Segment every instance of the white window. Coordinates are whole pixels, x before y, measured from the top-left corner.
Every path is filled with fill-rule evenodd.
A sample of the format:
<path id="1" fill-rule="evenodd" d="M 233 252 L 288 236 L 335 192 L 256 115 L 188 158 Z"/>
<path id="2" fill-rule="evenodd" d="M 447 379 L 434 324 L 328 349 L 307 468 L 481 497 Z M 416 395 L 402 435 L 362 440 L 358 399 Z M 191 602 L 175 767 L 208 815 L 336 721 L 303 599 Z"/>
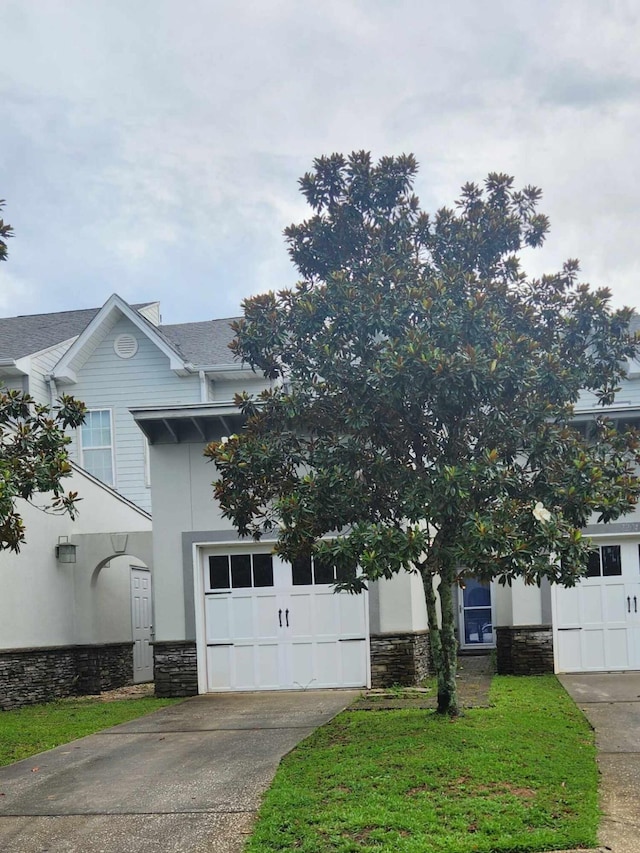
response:
<path id="1" fill-rule="evenodd" d="M 108 485 L 114 486 L 114 473 L 111 412 L 108 408 L 103 410 L 91 410 L 86 413 L 85 421 L 81 428 L 82 465 L 88 472 Z"/>

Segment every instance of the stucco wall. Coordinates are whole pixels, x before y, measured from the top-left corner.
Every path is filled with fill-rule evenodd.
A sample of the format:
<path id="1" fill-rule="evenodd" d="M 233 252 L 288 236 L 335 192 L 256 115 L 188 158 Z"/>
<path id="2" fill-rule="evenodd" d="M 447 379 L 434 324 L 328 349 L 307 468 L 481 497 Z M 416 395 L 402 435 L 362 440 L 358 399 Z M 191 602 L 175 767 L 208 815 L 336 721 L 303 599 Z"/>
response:
<path id="1" fill-rule="evenodd" d="M 93 576 L 95 565 L 83 563 L 81 559 L 74 564 L 60 564 L 55 557 L 55 547 L 60 536 L 72 538 L 77 535 L 129 531 L 150 531 L 151 523 L 149 518 L 80 472 L 67 479 L 67 489 L 77 491 L 81 498 L 78 519 L 73 521 L 67 516 L 46 514 L 23 502 L 19 505 L 25 521 L 27 542 L 18 555 L 5 551 L 0 552 L 0 649 L 69 645 L 74 643 L 117 642 L 131 639 L 131 620 L 129 600 L 129 560 L 120 558 L 112 564 L 113 570 L 103 569 L 98 578 Z"/>
<path id="2" fill-rule="evenodd" d="M 196 530 L 228 530 L 232 539 L 235 535 L 233 528 L 228 520 L 223 519 L 213 499 L 212 482 L 216 476 L 216 468 L 203 457 L 204 444 L 186 444 L 150 446 L 154 526 L 153 544 L 155 639 L 159 641 L 171 641 L 187 639 L 184 607 L 185 592 L 183 579 L 182 532 Z"/>

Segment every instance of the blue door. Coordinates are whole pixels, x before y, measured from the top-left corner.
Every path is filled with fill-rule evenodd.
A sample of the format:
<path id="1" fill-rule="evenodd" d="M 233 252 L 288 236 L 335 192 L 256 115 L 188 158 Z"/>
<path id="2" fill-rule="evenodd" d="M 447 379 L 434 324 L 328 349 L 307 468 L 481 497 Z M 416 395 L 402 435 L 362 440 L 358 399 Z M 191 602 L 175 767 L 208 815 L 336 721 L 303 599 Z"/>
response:
<path id="1" fill-rule="evenodd" d="M 462 648 L 487 647 L 493 647 L 495 642 L 492 613 L 490 584 L 470 578 L 465 580 L 465 585 L 461 592 L 459 609 L 460 613 L 460 640 Z"/>

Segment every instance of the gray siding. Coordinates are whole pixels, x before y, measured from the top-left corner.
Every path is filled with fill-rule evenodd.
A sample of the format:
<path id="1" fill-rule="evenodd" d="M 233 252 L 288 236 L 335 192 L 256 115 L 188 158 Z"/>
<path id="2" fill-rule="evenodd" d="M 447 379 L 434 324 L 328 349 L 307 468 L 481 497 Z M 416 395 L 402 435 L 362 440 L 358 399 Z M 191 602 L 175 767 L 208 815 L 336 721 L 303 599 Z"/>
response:
<path id="1" fill-rule="evenodd" d="M 222 402 L 233 401 L 235 394 L 245 391 L 251 394 L 256 394 L 269 386 L 269 381 L 260 375 L 257 376 L 250 371 L 246 374 L 240 374 L 233 380 L 215 380 L 212 384 L 211 389 L 210 400 L 218 402 Z"/>
<path id="2" fill-rule="evenodd" d="M 110 330 L 78 372 L 78 383 L 64 388 L 85 403 L 88 409 L 111 409 L 115 450 L 115 489 L 148 512 L 151 508 L 150 490 L 145 484 L 145 459 L 144 438 L 129 412 L 132 407 L 197 403 L 200 399 L 200 386 L 198 375 L 180 377 L 170 370 L 168 358 L 126 318 L 122 318 Z M 113 346 L 115 338 L 122 333 L 133 334 L 138 342 L 138 352 L 131 359 L 122 359 L 115 354 Z M 71 450 L 74 459 L 81 464 L 79 434 L 77 430 Z"/>
<path id="3" fill-rule="evenodd" d="M 640 375 L 638 372 L 638 367 L 635 363 L 632 367 L 632 376 L 622 381 L 620 385 L 620 391 L 617 393 L 614 407 L 630 406 L 640 408 Z M 596 396 L 590 392 L 582 391 L 576 407 L 577 411 L 588 409 L 599 408 Z"/>
<path id="4" fill-rule="evenodd" d="M 70 339 L 31 357 L 30 384 L 30 393 L 39 404 L 51 405 L 49 386 L 44 378 L 50 374 L 57 363 L 75 339 Z M 58 389 L 58 398 L 65 389 Z"/>
<path id="5" fill-rule="evenodd" d="M 13 376 L 9 377 L 0 377 L 0 389 L 23 391 L 27 390 L 28 386 L 28 377 L 24 376 Z"/>

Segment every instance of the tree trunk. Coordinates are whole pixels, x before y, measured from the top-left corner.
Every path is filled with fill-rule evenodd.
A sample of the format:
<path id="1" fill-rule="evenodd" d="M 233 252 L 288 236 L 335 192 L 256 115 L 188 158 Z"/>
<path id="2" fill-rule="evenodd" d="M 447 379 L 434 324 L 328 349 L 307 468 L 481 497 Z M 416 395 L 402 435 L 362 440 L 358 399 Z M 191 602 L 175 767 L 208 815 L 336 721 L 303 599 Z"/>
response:
<path id="1" fill-rule="evenodd" d="M 433 577 L 424 566 L 421 571 L 428 617 L 431 653 L 438 685 L 437 704 L 437 712 L 454 716 L 459 714 L 456 679 L 457 663 L 457 644 L 455 632 L 455 617 L 452 590 L 453 577 L 449 577 L 449 571 L 441 572 L 438 590 L 441 607 L 441 628 L 438 627 L 436 593 L 433 587 Z"/>
<path id="2" fill-rule="evenodd" d="M 437 673 L 438 677 L 438 712 L 452 716 L 457 716 L 459 712 L 456 681 L 457 663 L 457 642 L 455 630 L 455 615 L 452 589 L 453 577 L 449 577 L 450 571 L 445 571 L 441 576 L 439 590 L 442 626 L 441 631 L 442 662 L 441 671 Z"/>

